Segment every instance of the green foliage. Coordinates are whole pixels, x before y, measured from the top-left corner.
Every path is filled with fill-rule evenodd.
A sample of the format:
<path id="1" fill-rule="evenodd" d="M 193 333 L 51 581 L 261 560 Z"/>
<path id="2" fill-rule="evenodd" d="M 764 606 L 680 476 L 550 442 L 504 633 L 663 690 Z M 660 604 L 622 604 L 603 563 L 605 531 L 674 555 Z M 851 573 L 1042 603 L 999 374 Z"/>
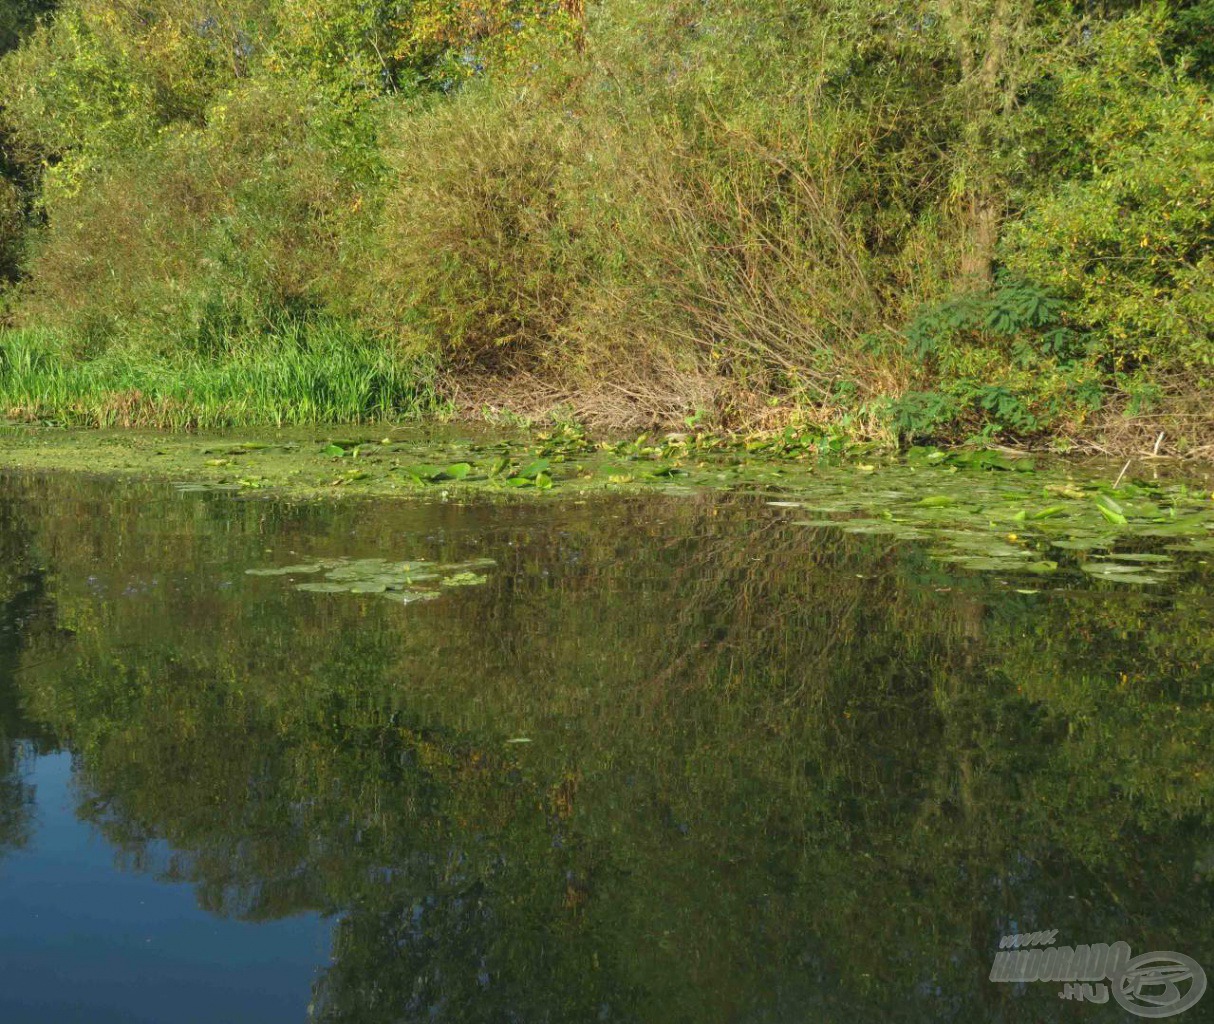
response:
<path id="1" fill-rule="evenodd" d="M 1008 226 L 1003 249 L 1008 266 L 1052 290 L 1066 302 L 1068 321 L 1091 337 L 1095 356 L 1108 372 L 1145 366 L 1163 373 L 1193 373 L 1208 382 L 1214 359 L 1214 114 L 1208 85 L 1187 76 L 1184 67 L 1161 61 L 1161 48 L 1168 24 L 1158 8 L 1101 27 L 1093 36 L 1084 61 L 1052 64 L 1049 109 L 1030 109 L 1031 116 L 1044 127 L 1041 145 L 1055 151 L 1041 155 L 1055 173 L 1043 174 L 1023 196 L 1024 216 Z"/>
<path id="2" fill-rule="evenodd" d="M 404 344 L 419 344 L 442 353 L 456 366 L 496 366 L 538 355 L 555 346 L 578 275 L 568 250 L 570 232 L 557 181 L 563 170 L 561 132 L 544 111 L 476 90 L 438 108 L 405 120 L 394 135 L 390 150 L 394 173 L 385 201 L 378 242 L 380 248 L 369 306 L 385 333 L 395 332 Z"/>
<path id="3" fill-rule="evenodd" d="M 309 104 L 289 95 L 250 85 L 213 110 L 207 131 L 186 128 L 161 135 L 145 155 L 112 161 L 105 176 L 86 189 L 57 199 L 58 217 L 52 220 L 31 260 L 31 279 L 20 310 L 24 322 L 58 327 L 78 340 L 82 355 L 96 355 L 113 345 L 165 355 L 184 352 L 212 359 L 225 358 L 273 325 L 328 309 L 328 315 L 341 317 L 341 295 L 355 272 L 346 239 L 361 215 L 362 194 L 374 184 L 371 170 L 355 176 L 326 143 L 325 122 L 335 111 L 322 97 Z M 360 128 L 373 135 L 375 125 L 363 122 Z"/>
<path id="4" fill-rule="evenodd" d="M 985 436 L 1002 431 L 1025 437 L 1050 428 L 1078 407 L 1092 412 L 1100 407 L 1099 377 L 1087 366 L 1088 340 L 1063 321 L 1064 304 L 1040 288 L 1004 275 L 993 289 L 963 293 L 922 309 L 903 333 L 907 352 L 921 364 L 923 377 L 943 382 L 931 391 L 909 391 L 890 404 L 890 415 L 899 434 L 906 437 L 947 437 L 959 430 L 981 430 Z"/>
<path id="5" fill-rule="evenodd" d="M 920 310 L 905 332 L 908 351 L 918 359 L 934 358 L 946 369 L 957 347 L 981 347 L 1002 343 L 1007 345 L 1007 355 L 1021 365 L 1031 364 L 1037 356 L 1054 357 L 1066 360 L 1079 352 L 1078 336 L 1060 323 L 1061 303 L 1042 290 L 1022 282 L 1005 280 L 994 290 L 962 294 Z"/>
<path id="6" fill-rule="evenodd" d="M 58 7 L 8 0 L 8 18 L 23 40 L 0 64 L 0 190 L 0 277 L 24 276 L 4 301 L 13 323 L 59 331 L 66 360 L 110 358 L 114 353 L 224 363 L 285 321 L 339 320 L 395 357 L 436 359 L 456 390 L 498 387 L 529 416 L 544 401 L 613 423 L 828 425 L 834 431 L 954 437 L 1081 430 L 1095 417 L 1205 400 L 1214 363 L 1214 133 L 1208 0 L 1168 6 L 1125 4 L 1098 13 L 1025 1 L 913 3 L 640 0 L 597 7 L 584 22 L 579 3 L 494 0 L 476 7 L 430 0 L 404 5 L 346 0 L 147 0 L 67 0 Z"/>
<path id="7" fill-rule="evenodd" d="M 24 214 L 19 190 L 16 184 L 0 175 L 0 282 L 12 279 L 16 275 L 20 262 L 21 249 L 24 238 Z"/>
<path id="8" fill-rule="evenodd" d="M 44 16 L 56 6 L 56 0 L 0 0 L 0 55 L 14 49 L 36 23 L 38 18 Z"/>
<path id="9" fill-rule="evenodd" d="M 0 290 L 18 275 L 24 250 L 27 208 L 26 175 L 13 146 L 3 109 L 0 104 Z M 15 48 L 37 23 L 54 5 L 54 0 L 0 0 L 0 56 Z M 0 293 L 0 313 L 4 296 Z"/>
<path id="10" fill-rule="evenodd" d="M 1214 0 L 1187 0 L 1178 5 L 1167 39 L 1169 56 L 1181 55 L 1189 60 L 1192 72 L 1197 76 L 1202 76 L 1208 82 L 1214 71 Z"/>

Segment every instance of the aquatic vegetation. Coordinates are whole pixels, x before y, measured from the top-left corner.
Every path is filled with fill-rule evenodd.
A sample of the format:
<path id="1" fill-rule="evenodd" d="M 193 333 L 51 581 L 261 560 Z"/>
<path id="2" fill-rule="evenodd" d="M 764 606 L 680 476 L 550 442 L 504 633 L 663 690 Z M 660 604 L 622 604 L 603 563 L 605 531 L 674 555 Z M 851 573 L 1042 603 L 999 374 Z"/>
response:
<path id="1" fill-rule="evenodd" d="M 886 535 L 899 540 L 931 541 L 931 556 L 965 569 L 1010 575 L 1054 573 L 1072 553 L 1086 556 L 1077 567 L 1096 579 L 1123 584 L 1160 583 L 1163 564 L 1175 561 L 1171 555 L 1141 549 L 1169 538 L 1185 538 L 1187 543 L 1167 545 L 1168 551 L 1200 554 L 1214 549 L 1214 497 L 1182 483 L 1133 479 L 1115 488 L 1100 479 L 1068 476 L 1065 482 L 1052 481 L 1046 471 L 989 474 L 962 471 L 951 457 L 930 459 L 930 467 L 918 473 L 894 466 L 872 475 L 819 475 L 811 494 L 800 500 L 769 501 L 774 506 L 838 516 L 792 522 L 815 527 L 830 525 L 852 532 Z"/>
<path id="2" fill-rule="evenodd" d="M 466 479 L 473 468 L 471 463 L 461 462 L 444 467 L 420 466 L 402 467 L 401 471 L 418 483 L 438 483 L 446 481 L 456 481 Z"/>
<path id="3" fill-rule="evenodd" d="M 381 558 L 334 558 L 276 567 L 246 569 L 245 575 L 263 577 L 292 577 L 322 575 L 324 579 L 293 582 L 296 590 L 312 593 L 378 595 L 399 603 L 410 603 L 438 598 L 441 593 L 434 586 L 451 588 L 481 585 L 488 581 L 488 576 L 471 570 L 495 566 L 494 560 L 486 558 L 457 564 L 439 564 L 422 560 L 394 562 Z"/>
<path id="4" fill-rule="evenodd" d="M 181 493 L 208 492 L 248 498 L 401 495 L 419 501 L 520 500 L 579 500 L 592 495 L 616 493 L 686 497 L 724 491 L 762 496 L 773 509 L 786 509 L 788 524 L 923 545 L 933 558 L 962 570 L 1038 577 L 1060 572 L 1118 585 L 1157 583 L 1162 557 L 1188 564 L 1214 552 L 1214 485 L 1197 465 L 1189 476 L 1136 466 L 1121 473 L 1105 464 L 1027 458 L 1003 451 L 915 448 L 904 458 L 868 456 L 867 463 L 831 456 L 809 457 L 803 449 L 781 458 L 771 439 L 671 435 L 592 445 L 580 434 L 479 438 L 453 433 L 393 430 L 386 436 L 343 436 L 329 440 L 287 431 L 263 440 L 66 431 L 16 427 L 6 430 L 0 466 L 168 477 Z M 1102 561 L 1100 555 L 1140 566 L 1137 572 L 1079 571 L 1082 564 Z"/>

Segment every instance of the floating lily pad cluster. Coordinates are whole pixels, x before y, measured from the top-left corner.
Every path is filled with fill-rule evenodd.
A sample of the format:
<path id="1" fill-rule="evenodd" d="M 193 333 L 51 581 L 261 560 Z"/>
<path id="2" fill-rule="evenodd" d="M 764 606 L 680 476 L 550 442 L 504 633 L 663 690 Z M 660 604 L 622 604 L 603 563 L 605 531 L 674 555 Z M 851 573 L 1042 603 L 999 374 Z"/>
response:
<path id="1" fill-rule="evenodd" d="M 512 467 L 510 459 L 502 457 L 477 474 L 477 467 L 466 461 L 453 463 L 445 466 L 421 465 L 395 467 L 398 471 L 407 476 L 413 483 L 421 485 L 469 480 L 490 480 L 512 487 L 531 487 L 541 489 L 552 488 L 553 482 L 550 473 L 550 462 L 546 459 L 537 459 L 518 467 Z"/>
<path id="2" fill-rule="evenodd" d="M 180 485 L 182 490 L 239 490 L 272 487 L 276 478 L 299 486 L 297 463 L 274 459 L 322 456 L 325 487 L 361 482 L 366 493 L 399 493 L 401 486 L 442 495 L 488 492 L 609 491 L 618 488 L 653 490 L 669 495 L 724 491 L 763 495 L 797 510 L 794 521 L 921 544 L 933 557 L 962 570 L 997 573 L 1006 577 L 1043 577 L 1061 571 L 1112 584 L 1158 584 L 1209 560 L 1214 551 L 1214 504 L 1209 480 L 1199 486 L 1141 478 L 1145 462 L 1127 468 L 1037 460 L 1006 450 L 912 448 L 903 458 L 888 458 L 873 450 L 851 450 L 861 461 L 836 458 L 831 449 L 787 433 L 775 439 L 722 439 L 690 432 L 595 445 L 580 431 L 564 429 L 526 441 L 496 439 L 483 443 L 417 438 L 347 438 L 310 451 L 226 442 L 203 450 L 224 474 Z M 307 570 L 306 589 L 346 590 L 405 595 L 392 600 L 427 599 L 410 595 L 442 592 L 440 581 L 418 578 L 417 573 L 444 572 L 441 566 L 393 567 L 386 563 L 365 563 L 366 580 L 345 565 L 323 565 Z"/>
<path id="3" fill-rule="evenodd" d="M 320 593 L 344 593 L 378 595 L 392 601 L 405 604 L 435 599 L 446 589 L 484 584 L 489 577 L 477 570 L 490 568 L 496 563 L 490 558 L 452 564 L 442 564 L 419 560 L 394 562 L 381 558 L 350 559 L 336 558 L 278 567 L 247 569 L 246 575 L 260 576 L 306 577 L 295 582 L 295 588 L 302 591 Z"/>
<path id="4" fill-rule="evenodd" d="M 900 540 L 925 542 L 932 556 L 964 569 L 1013 575 L 1049 575 L 1068 562 L 1092 578 L 1118 584 L 1150 584 L 1163 582 L 1185 557 L 1197 561 L 1214 552 L 1214 499 L 1183 485 L 1138 480 L 1118 487 L 1098 481 L 1053 481 L 1030 472 L 963 472 L 941 457 L 915 466 L 889 466 L 885 472 L 823 474 L 815 479 L 812 494 L 771 501 L 772 505 L 816 513 L 818 518 L 797 518 L 794 523 L 807 526 L 831 526 L 851 533 L 884 535 Z M 1007 465 L 981 466 L 994 470 L 1017 469 L 1014 459 Z"/>

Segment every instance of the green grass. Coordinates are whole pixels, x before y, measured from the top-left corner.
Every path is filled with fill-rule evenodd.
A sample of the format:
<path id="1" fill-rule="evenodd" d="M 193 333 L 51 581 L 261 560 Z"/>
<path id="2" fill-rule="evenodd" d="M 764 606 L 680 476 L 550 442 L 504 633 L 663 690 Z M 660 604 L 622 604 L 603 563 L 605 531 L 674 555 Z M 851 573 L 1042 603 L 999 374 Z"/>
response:
<path id="1" fill-rule="evenodd" d="M 199 429 L 252 425 L 282 426 L 324 422 L 347 423 L 409 419 L 443 410 L 436 392 L 434 368 L 423 361 L 402 359 L 364 339 L 353 338 L 338 325 L 289 325 L 243 349 L 236 346 L 219 358 L 188 355 L 170 358 L 117 350 L 91 360 L 76 360 L 62 337 L 42 330 L 0 330 L 0 413 L 16 419 L 50 421 L 79 426 Z"/>

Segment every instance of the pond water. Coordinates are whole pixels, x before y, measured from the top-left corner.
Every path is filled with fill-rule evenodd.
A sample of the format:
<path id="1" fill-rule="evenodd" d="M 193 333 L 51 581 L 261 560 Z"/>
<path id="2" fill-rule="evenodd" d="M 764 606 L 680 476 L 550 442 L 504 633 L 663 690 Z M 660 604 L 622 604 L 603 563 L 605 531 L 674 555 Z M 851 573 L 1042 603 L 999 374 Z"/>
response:
<path id="1" fill-rule="evenodd" d="M 1214 969 L 1214 554 L 1168 550 L 1167 575 L 1139 586 L 1081 571 L 1061 554 L 1049 576 L 1016 576 L 933 559 L 927 540 L 825 526 L 759 495 L 675 494 L 504 504 L 483 500 L 302 502 L 70 476 L 0 476 L 0 1022 L 137 1022 L 776 1022 L 1137 1020 L 1122 1007 L 1060 1000 L 1061 983 L 989 981 L 1002 935 L 1056 929 L 1058 944 L 1129 943 L 1134 953 L 1176 950 Z M 1211 1020 L 1212 995 L 1178 1019 Z M 1168 538 L 1144 538 L 1135 554 L 1165 552 Z"/>

